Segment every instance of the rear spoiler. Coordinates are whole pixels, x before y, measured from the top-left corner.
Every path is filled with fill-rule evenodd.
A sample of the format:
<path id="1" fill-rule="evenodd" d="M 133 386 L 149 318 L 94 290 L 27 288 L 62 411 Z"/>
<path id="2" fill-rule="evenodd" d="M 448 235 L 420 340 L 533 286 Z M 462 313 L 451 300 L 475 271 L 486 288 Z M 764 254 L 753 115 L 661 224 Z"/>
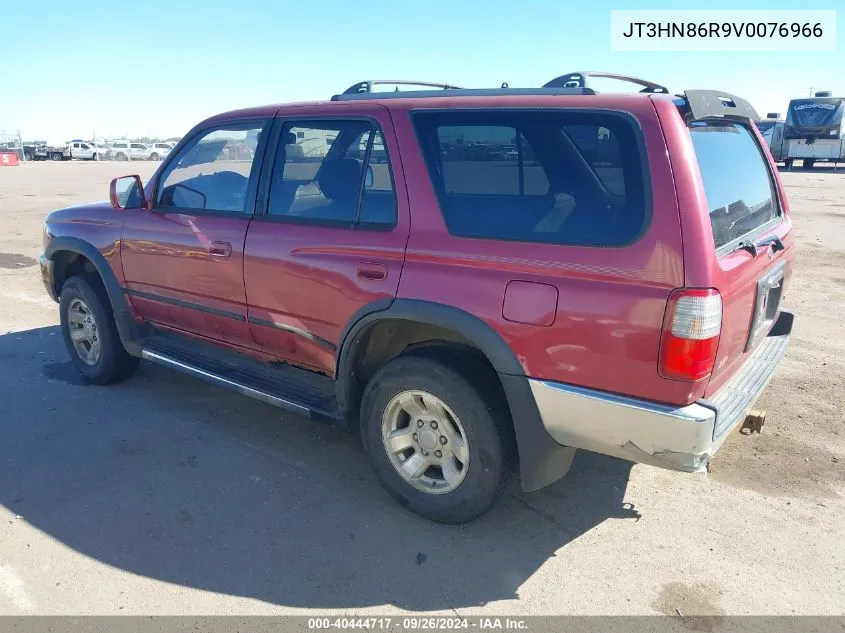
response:
<path id="1" fill-rule="evenodd" d="M 693 120 L 697 120 L 716 117 L 721 118 L 750 119 L 755 122 L 761 120 L 758 114 L 748 101 L 742 98 L 728 93 L 711 90 L 689 90 L 684 92 L 683 96 L 690 111 Z"/>

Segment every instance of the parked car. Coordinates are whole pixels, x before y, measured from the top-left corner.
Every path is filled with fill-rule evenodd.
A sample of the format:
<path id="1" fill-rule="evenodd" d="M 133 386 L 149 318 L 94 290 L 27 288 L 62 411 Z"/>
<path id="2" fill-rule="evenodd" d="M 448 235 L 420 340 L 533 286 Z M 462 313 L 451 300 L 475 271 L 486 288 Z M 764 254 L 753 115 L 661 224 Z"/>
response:
<path id="1" fill-rule="evenodd" d="M 794 255 L 792 223 L 783 187 L 752 121 L 759 117 L 745 100 L 722 92 L 693 90 L 676 97 L 657 84 L 627 77 L 647 93 L 597 94 L 587 84 L 593 74 L 569 73 L 538 89 L 360 92 L 360 84 L 322 104 L 259 107 L 220 114 L 197 125 L 144 186 L 137 175 L 112 180 L 109 202 L 54 211 L 46 220 L 41 272 L 48 294 L 59 303 L 62 336 L 75 366 L 93 384 L 115 383 L 134 374 L 141 357 L 311 418 L 358 427 L 375 474 L 403 507 L 438 522 L 467 522 L 493 507 L 515 469 L 525 490 L 539 490 L 567 473 L 577 448 L 677 471 L 702 472 L 729 432 L 743 424 L 786 349 L 794 316 L 780 307 L 789 286 Z M 484 149 L 513 143 L 532 160 L 490 161 Z M 246 145 L 250 136 L 258 141 L 248 160 L 230 161 L 228 148 Z M 442 145 L 466 147 L 471 139 L 474 150 L 441 152 Z M 385 150 L 381 163 L 371 160 L 376 145 Z"/>
<path id="2" fill-rule="evenodd" d="M 145 144 L 122 140 L 118 140 L 111 143 L 109 150 L 109 158 L 113 160 L 123 161 L 132 160 L 159 160 L 161 154 Z"/>
<path id="3" fill-rule="evenodd" d="M 106 156 L 108 150 L 91 142 L 75 140 L 69 143 L 70 149 L 70 155 L 72 159 L 92 160 L 96 161 L 100 160 Z"/>
<path id="4" fill-rule="evenodd" d="M 168 156 L 174 146 L 174 144 L 167 142 L 156 142 L 149 145 L 152 152 L 150 157 L 154 160 L 161 160 Z"/>

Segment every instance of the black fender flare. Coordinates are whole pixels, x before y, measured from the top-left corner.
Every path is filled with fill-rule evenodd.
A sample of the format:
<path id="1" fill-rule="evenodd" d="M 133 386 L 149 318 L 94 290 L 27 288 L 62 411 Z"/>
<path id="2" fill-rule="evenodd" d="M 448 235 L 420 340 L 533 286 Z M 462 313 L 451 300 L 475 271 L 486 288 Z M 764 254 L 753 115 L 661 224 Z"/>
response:
<path id="1" fill-rule="evenodd" d="M 407 299 L 384 299 L 368 304 L 355 313 L 345 328 L 340 339 L 336 373 L 337 398 L 342 410 L 348 411 L 351 407 L 350 398 L 354 388 L 353 367 L 359 344 L 367 330 L 380 321 L 387 319 L 407 320 L 437 326 L 454 331 L 470 341 L 488 360 L 499 376 L 511 411 L 519 456 L 522 488 L 529 491 L 538 489 L 555 481 L 567 473 L 576 449 L 558 444 L 545 429 L 527 377 L 515 354 L 501 336 L 493 328 L 476 316 L 453 306 L 423 300 Z"/>
<path id="2" fill-rule="evenodd" d="M 140 347 L 138 343 L 141 337 L 138 326 L 120 285 L 112 269 L 100 251 L 94 245 L 79 238 L 64 236 L 59 236 L 52 239 L 45 250 L 44 256 L 53 261 L 56 253 L 66 251 L 76 253 L 85 257 L 92 263 L 102 281 L 111 305 L 117 329 L 124 346 L 130 354 L 140 355 Z M 61 288 L 55 287 L 56 297 L 60 294 Z M 57 283 L 54 278 L 53 284 Z"/>

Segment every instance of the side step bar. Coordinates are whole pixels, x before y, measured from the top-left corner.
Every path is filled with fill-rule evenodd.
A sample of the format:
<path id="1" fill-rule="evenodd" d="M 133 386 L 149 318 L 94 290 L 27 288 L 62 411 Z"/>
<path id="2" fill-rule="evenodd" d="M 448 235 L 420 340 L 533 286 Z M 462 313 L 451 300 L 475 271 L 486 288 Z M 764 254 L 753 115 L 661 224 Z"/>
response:
<path id="1" fill-rule="evenodd" d="M 332 378 L 287 364 L 262 362 L 251 356 L 183 336 L 159 331 L 144 343 L 139 354 L 142 358 L 157 364 L 168 367 L 213 384 L 218 385 L 300 415 L 334 424 L 344 424 L 347 420 L 341 411 L 336 398 L 336 383 Z"/>
<path id="2" fill-rule="evenodd" d="M 161 365 L 169 367 L 216 385 L 223 386 L 245 395 L 304 416 L 311 417 L 311 410 L 307 407 L 246 385 L 184 363 L 177 360 L 142 348 L 141 354 L 142 358 Z"/>

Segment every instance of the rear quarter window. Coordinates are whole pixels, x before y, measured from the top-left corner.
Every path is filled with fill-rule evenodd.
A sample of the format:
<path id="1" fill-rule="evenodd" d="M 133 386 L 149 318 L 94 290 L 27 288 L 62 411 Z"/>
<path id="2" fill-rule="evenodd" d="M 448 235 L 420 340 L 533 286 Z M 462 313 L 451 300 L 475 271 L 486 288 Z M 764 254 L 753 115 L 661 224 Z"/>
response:
<path id="1" fill-rule="evenodd" d="M 487 239 L 603 247 L 631 245 L 642 234 L 650 215 L 644 168 L 645 154 L 638 128 L 630 117 L 611 113 L 493 109 L 489 110 L 417 112 L 412 117 L 447 227 L 452 235 Z"/>
<path id="2" fill-rule="evenodd" d="M 715 248 L 719 249 L 758 229 L 776 219 L 779 213 L 772 177 L 766 160 L 751 130 L 742 124 L 722 121 L 706 121 L 692 123 L 689 129 L 706 195 Z"/>

